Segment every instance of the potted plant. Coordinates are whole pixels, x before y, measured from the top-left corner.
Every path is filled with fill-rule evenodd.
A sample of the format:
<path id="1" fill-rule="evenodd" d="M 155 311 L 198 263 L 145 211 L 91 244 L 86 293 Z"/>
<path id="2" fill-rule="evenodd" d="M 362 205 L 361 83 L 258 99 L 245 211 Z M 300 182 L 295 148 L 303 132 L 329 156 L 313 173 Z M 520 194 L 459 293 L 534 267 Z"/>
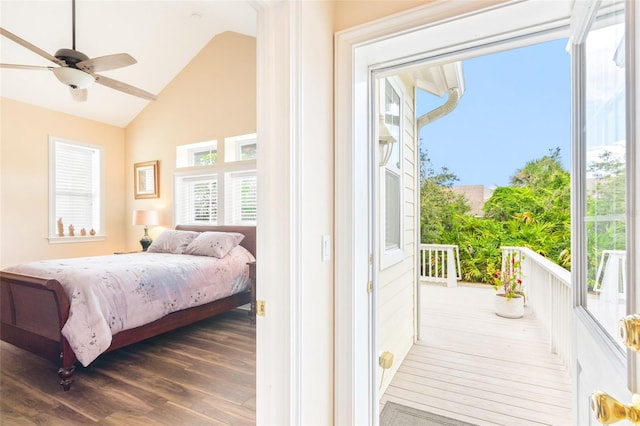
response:
<path id="1" fill-rule="evenodd" d="M 524 309 L 525 297 L 522 288 L 522 271 L 521 266 L 522 256 L 514 252 L 510 252 L 503 258 L 502 270 L 494 271 L 492 285 L 496 291 L 495 305 L 496 315 L 507 318 L 521 318 L 524 314 Z"/>

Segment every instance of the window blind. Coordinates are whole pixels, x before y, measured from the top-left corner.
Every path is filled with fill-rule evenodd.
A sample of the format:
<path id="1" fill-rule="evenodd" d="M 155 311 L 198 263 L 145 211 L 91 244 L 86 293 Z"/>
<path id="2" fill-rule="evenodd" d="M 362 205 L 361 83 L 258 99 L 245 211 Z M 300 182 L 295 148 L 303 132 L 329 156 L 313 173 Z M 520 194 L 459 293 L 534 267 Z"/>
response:
<path id="1" fill-rule="evenodd" d="M 202 174 L 200 175 L 182 176 L 176 177 L 175 195 L 176 217 L 176 223 L 185 224 L 218 224 L 218 178 L 216 174 Z"/>
<path id="2" fill-rule="evenodd" d="M 225 191 L 226 195 L 225 204 L 225 215 L 227 224 L 246 225 L 252 225 L 256 223 L 257 209 L 257 181 L 255 169 L 250 171 L 230 172 L 225 174 Z"/>
<path id="3" fill-rule="evenodd" d="M 68 234 L 68 226 L 73 225 L 78 236 L 83 227 L 88 231 L 92 228 L 100 234 L 100 150 L 80 145 L 66 143 L 57 141 L 55 145 L 54 165 L 55 169 L 55 187 L 54 191 L 55 205 L 54 219 L 61 217 L 65 226 L 64 233 Z"/>

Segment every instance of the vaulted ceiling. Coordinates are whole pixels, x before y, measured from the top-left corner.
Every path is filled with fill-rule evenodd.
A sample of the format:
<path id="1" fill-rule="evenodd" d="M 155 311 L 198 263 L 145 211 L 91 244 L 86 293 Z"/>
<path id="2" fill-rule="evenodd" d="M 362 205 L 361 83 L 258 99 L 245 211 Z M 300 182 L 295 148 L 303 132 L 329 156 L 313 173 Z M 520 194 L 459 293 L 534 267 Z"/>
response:
<path id="1" fill-rule="evenodd" d="M 116 0 L 76 0 L 76 49 L 91 57 L 127 52 L 137 60 L 136 64 L 115 70 L 100 72 L 104 76 L 132 85 L 161 96 L 161 91 L 215 35 L 229 30 L 254 37 L 256 32 L 256 15 L 254 9 L 244 0 L 169 1 L 165 0 L 122 1 Z M 106 123 L 124 127 L 150 102 L 95 83 L 89 89 L 86 103 L 72 100 L 68 87 L 59 82 L 51 71 L 0 68 L 0 96 Z M 72 0 L 1 0 L 0 5 L 0 26 L 52 55 L 59 49 L 72 47 Z M 5 37 L 0 37 L 0 63 L 48 66 L 57 65 Z"/>

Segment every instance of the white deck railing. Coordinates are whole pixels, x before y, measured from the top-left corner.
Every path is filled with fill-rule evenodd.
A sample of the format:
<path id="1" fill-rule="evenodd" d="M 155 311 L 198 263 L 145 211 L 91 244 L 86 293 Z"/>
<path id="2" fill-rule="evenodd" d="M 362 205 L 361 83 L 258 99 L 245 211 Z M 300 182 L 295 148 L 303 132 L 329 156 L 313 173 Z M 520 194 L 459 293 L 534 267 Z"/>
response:
<path id="1" fill-rule="evenodd" d="M 420 279 L 426 281 L 446 283 L 448 287 L 452 287 L 457 286 L 457 281 L 461 279 L 461 274 L 458 245 L 434 244 L 420 244 Z"/>
<path id="2" fill-rule="evenodd" d="M 550 337 L 550 352 L 558 354 L 568 371 L 571 371 L 571 340 L 572 306 L 571 273 L 565 269 L 530 249 L 523 247 L 502 247 L 503 253 L 503 262 L 509 252 L 521 260 L 522 277 L 527 305 L 530 305 L 537 318 L 541 320 L 545 326 Z"/>

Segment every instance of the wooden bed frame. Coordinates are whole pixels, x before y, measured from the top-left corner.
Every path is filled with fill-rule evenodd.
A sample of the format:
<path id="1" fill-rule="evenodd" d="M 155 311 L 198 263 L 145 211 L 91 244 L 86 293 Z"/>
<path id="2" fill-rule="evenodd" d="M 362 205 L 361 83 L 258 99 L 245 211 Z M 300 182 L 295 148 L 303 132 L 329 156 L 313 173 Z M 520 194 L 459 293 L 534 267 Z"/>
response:
<path id="1" fill-rule="evenodd" d="M 57 280 L 34 277 L 0 271 L 0 339 L 51 361 L 59 366 L 58 374 L 61 385 L 66 392 L 70 389 L 77 359 L 68 342 L 61 333 L 62 328 L 68 319 L 70 304 L 62 286 Z M 151 323 L 135 328 L 122 331 L 113 336 L 108 352 L 216 315 L 248 303 L 252 306 L 249 316 L 253 323 L 255 316 L 255 276 L 252 272 L 251 277 L 252 286 L 251 291 L 233 295 L 216 301 L 172 313 Z M 197 226 L 177 225 L 176 230 L 239 232 L 246 235 L 241 244 L 255 256 L 256 252 L 256 228 L 247 226 Z M 249 268 L 254 272 L 256 268 Z"/>

